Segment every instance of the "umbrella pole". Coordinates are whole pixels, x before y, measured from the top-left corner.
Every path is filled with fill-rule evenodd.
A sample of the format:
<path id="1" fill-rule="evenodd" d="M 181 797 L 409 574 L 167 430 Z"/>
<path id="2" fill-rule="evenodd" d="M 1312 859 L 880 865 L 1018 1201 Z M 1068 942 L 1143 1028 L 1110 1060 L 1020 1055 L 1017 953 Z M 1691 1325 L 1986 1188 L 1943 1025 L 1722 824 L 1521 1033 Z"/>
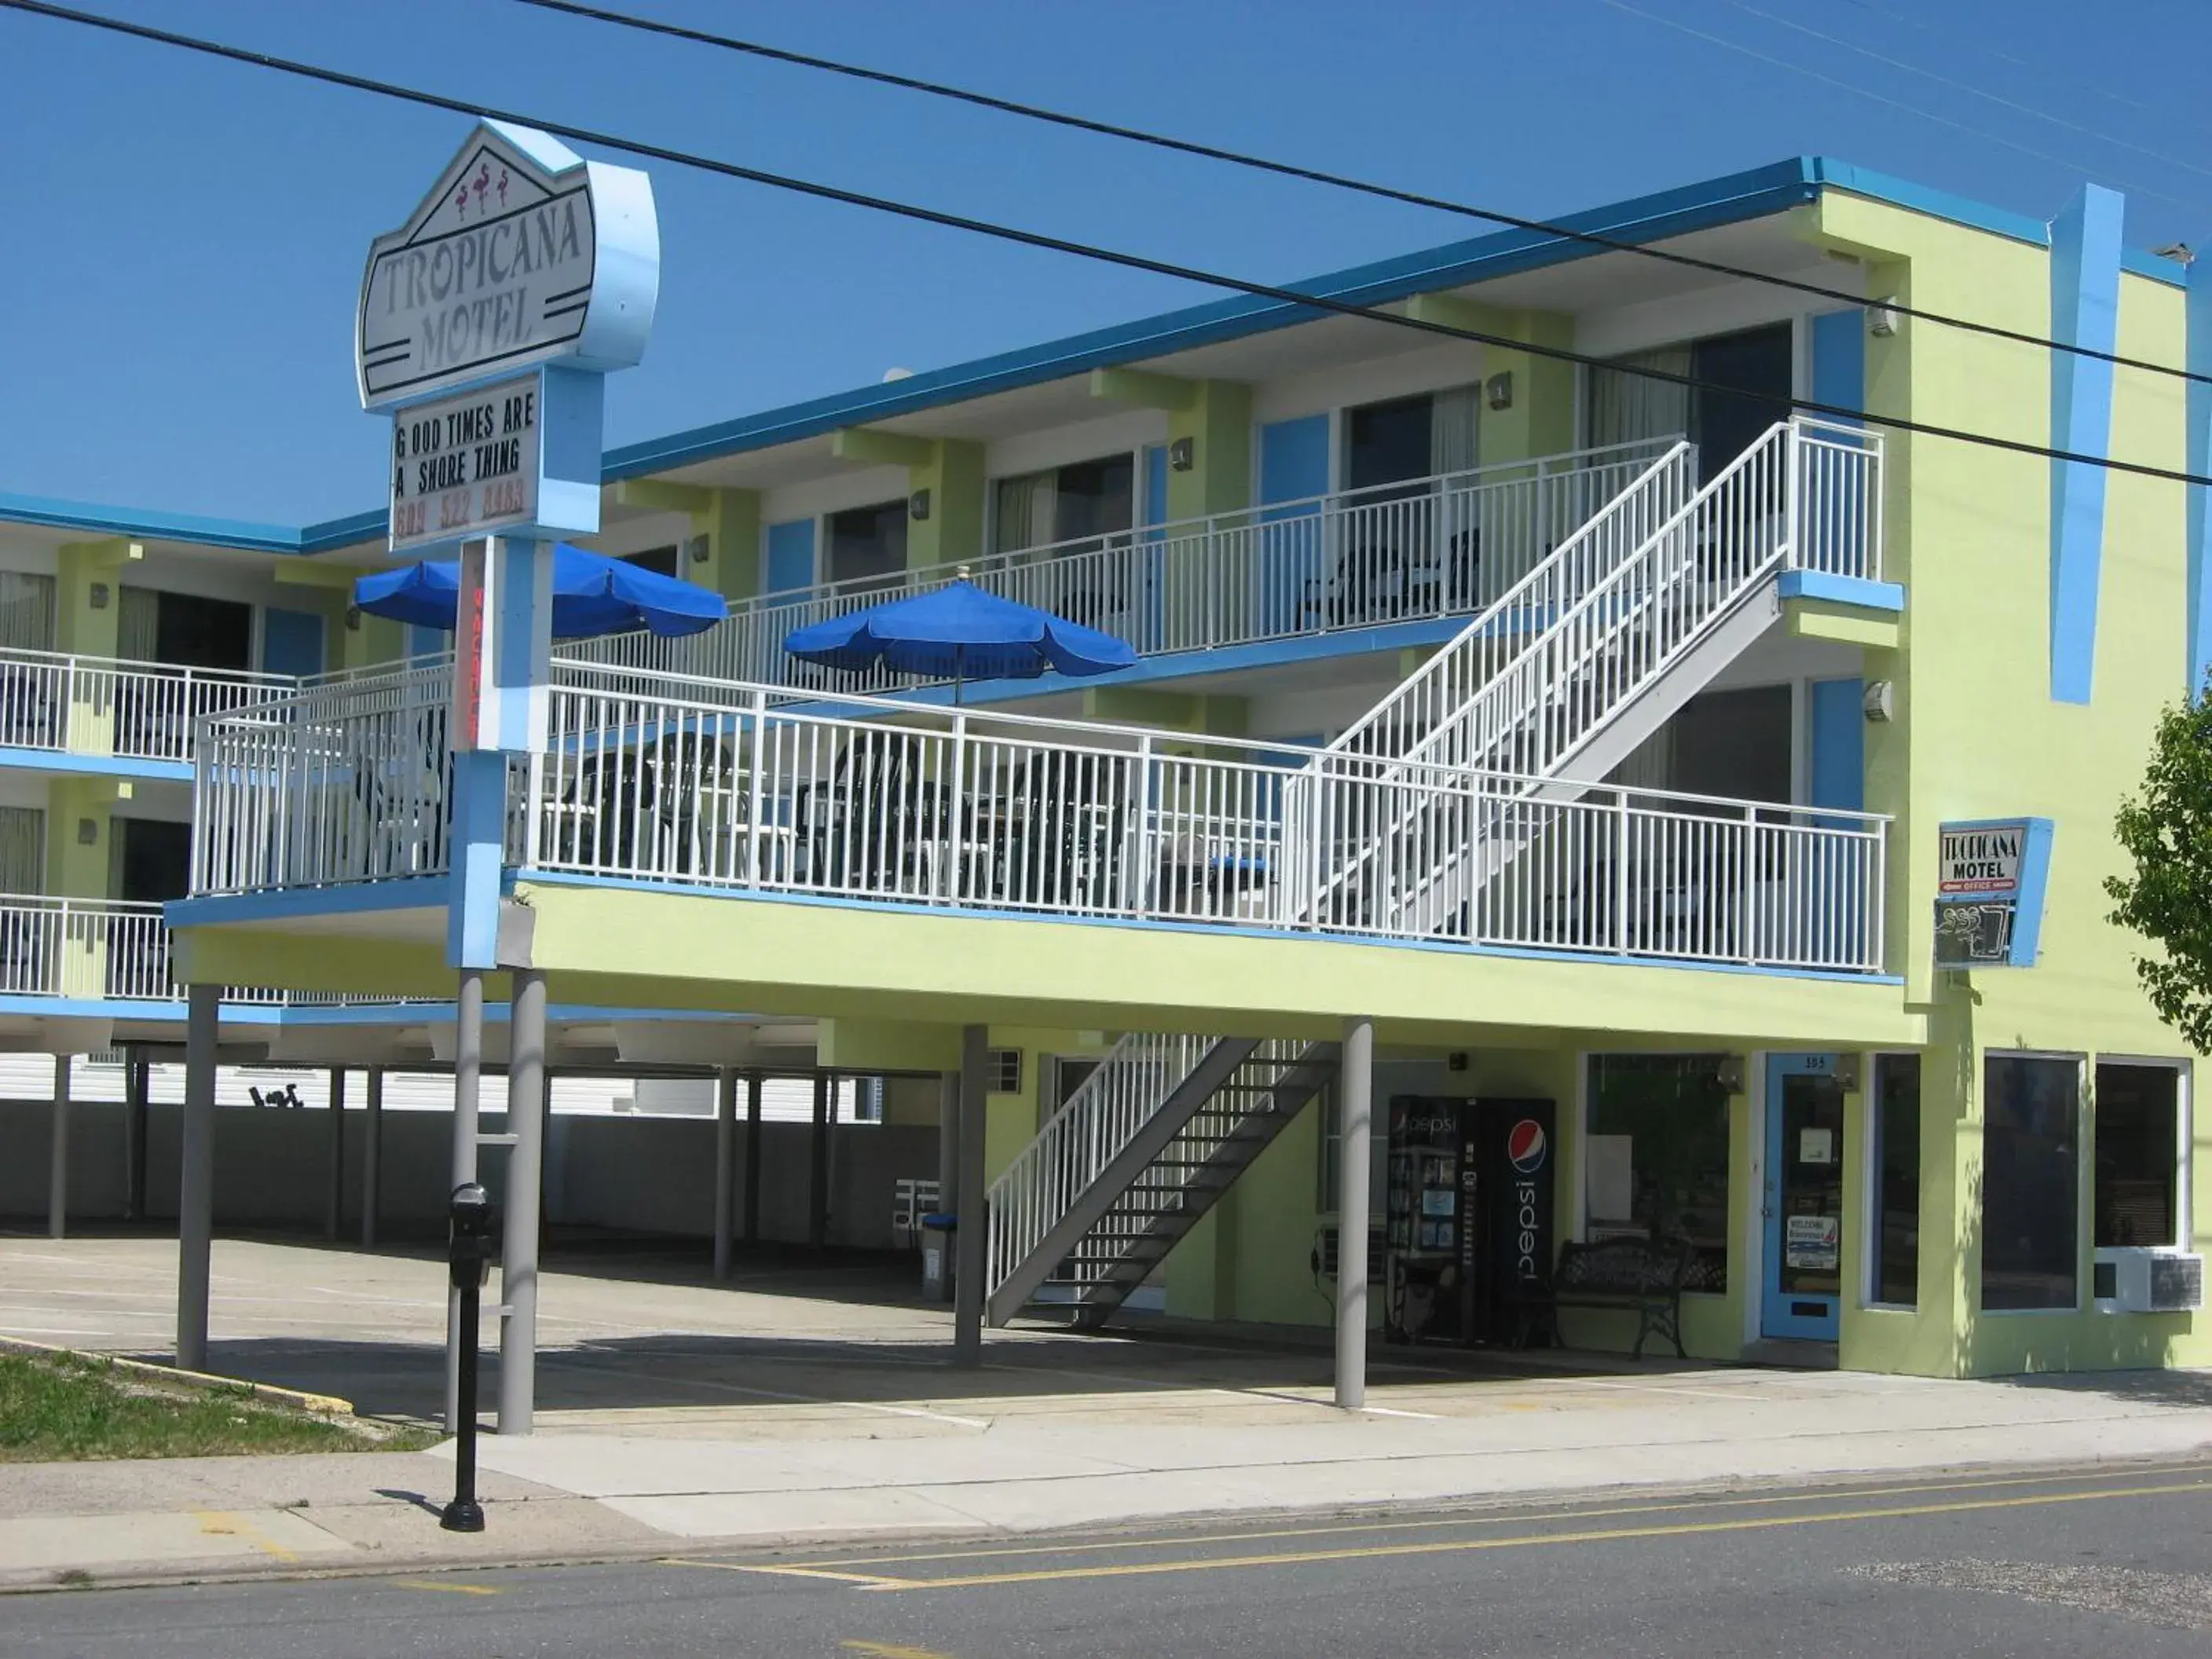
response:
<path id="1" fill-rule="evenodd" d="M 955 645 L 955 658 L 956 668 L 953 703 L 955 707 L 962 707 L 964 675 L 964 646 Z"/>

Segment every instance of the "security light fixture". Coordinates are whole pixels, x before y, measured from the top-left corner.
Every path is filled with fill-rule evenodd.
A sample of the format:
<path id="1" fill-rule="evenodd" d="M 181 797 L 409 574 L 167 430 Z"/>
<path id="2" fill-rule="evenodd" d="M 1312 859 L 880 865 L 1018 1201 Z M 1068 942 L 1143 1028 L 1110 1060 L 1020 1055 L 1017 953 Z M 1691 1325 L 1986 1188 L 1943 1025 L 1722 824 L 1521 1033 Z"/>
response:
<path id="1" fill-rule="evenodd" d="M 1501 412 L 1513 406 L 1514 391 L 1513 374 L 1509 371 L 1502 371 L 1491 376 L 1485 384 L 1485 392 L 1489 409 Z"/>
<path id="2" fill-rule="evenodd" d="M 1900 318 L 1894 307 L 1894 296 L 1885 296 L 1869 303 L 1867 312 L 1868 331 L 1875 337 L 1886 338 L 1896 335 Z"/>
<path id="3" fill-rule="evenodd" d="M 1886 680 L 1875 680 L 1867 683 L 1863 697 L 1863 713 L 1866 720 L 1875 723 L 1887 723 L 1893 718 L 1893 690 L 1892 682 Z"/>
<path id="4" fill-rule="evenodd" d="M 710 538 L 706 535 L 702 534 L 690 538 L 685 544 L 689 562 L 696 565 L 708 563 L 710 555 Z"/>
<path id="5" fill-rule="evenodd" d="M 349 632 L 359 632 L 362 626 L 362 614 L 358 606 L 349 605 L 346 610 L 344 618 L 344 626 Z"/>
<path id="6" fill-rule="evenodd" d="M 79 845 L 88 846 L 95 845 L 99 838 L 99 827 L 96 819 L 88 816 L 79 818 L 76 828 L 76 838 Z"/>
<path id="7" fill-rule="evenodd" d="M 1729 1095 L 1740 1095 L 1745 1092 L 1745 1066 L 1742 1056 L 1729 1054 L 1722 1057 L 1716 1069 L 1715 1077 L 1719 1085 Z"/>
<path id="8" fill-rule="evenodd" d="M 2176 261 L 2186 266 L 2193 264 L 2196 256 L 2192 248 L 2185 242 L 2177 241 L 2153 249 L 2154 256 Z"/>
<path id="9" fill-rule="evenodd" d="M 931 491 L 925 488 L 913 491 L 908 501 L 908 508 L 910 520 L 915 522 L 924 522 L 929 519 L 931 509 Z"/>
<path id="10" fill-rule="evenodd" d="M 1832 1074 L 1842 1091 L 1847 1093 L 1857 1093 L 1860 1088 L 1860 1075 L 1859 1055 L 1855 1053 L 1844 1053 L 1836 1057 Z"/>
<path id="11" fill-rule="evenodd" d="M 109 584 L 96 581 L 90 586 L 88 595 L 89 607 L 94 610 L 103 610 L 108 607 L 111 596 Z"/>
<path id="12" fill-rule="evenodd" d="M 1188 435 L 1174 440 L 1170 445 L 1168 451 L 1169 464 L 1171 470 L 1180 472 L 1191 471 L 1194 466 L 1194 440 Z"/>

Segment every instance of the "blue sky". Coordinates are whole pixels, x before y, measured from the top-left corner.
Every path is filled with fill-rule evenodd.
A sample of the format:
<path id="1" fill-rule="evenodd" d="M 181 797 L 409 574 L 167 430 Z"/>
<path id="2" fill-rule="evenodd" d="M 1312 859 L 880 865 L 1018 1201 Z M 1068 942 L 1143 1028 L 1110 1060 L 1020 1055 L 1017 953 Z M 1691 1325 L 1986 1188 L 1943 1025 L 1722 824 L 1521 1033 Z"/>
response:
<path id="1" fill-rule="evenodd" d="M 2128 192 L 2130 241 L 2212 243 L 2212 160 L 2195 140 L 2212 8 L 2188 0 L 1412 0 L 1374 7 L 1279 0 L 1084 6 L 1013 0 L 854 0 L 809 7 L 731 0 L 607 0 L 607 3 L 1539 216 L 1561 213 L 1806 152 L 1821 152 L 2044 216 L 2091 177 Z M 368 240 L 401 220 L 466 131 L 462 119 L 0 10 L 0 225 L 8 369 L 0 401 L 0 490 L 295 523 L 378 506 L 386 423 L 360 412 L 353 391 L 349 316 Z M 375 6 L 277 0 L 77 0 L 118 15 L 954 210 L 1278 281 L 1458 238 L 1480 226 L 528 10 L 505 0 L 381 0 Z M 1209 291 L 655 166 L 665 262 L 660 310 L 647 362 L 611 383 L 608 441 L 617 444 L 1204 299 Z"/>

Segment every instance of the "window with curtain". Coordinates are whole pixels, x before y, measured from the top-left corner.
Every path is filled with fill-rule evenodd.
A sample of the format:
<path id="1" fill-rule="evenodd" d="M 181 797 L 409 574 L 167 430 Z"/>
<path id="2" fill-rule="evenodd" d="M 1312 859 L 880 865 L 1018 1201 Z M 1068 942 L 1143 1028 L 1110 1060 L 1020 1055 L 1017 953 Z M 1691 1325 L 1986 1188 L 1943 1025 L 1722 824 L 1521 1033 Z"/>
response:
<path id="1" fill-rule="evenodd" d="M 907 556 L 908 502 L 902 499 L 830 514 L 828 525 L 830 581 L 876 580 L 887 583 L 905 569 Z"/>
<path id="2" fill-rule="evenodd" d="M 1692 373 L 1692 347 L 1684 344 L 1626 355 L 1610 365 L 1589 370 L 1587 391 L 1588 441 L 1593 448 L 1667 437 L 1688 436 L 1691 430 L 1691 388 L 1626 371 L 1640 368 L 1686 376 Z"/>
<path id="3" fill-rule="evenodd" d="M 21 650 L 46 651 L 52 647 L 54 579 L 49 575 L 0 570 L 0 647 Z"/>
<path id="4" fill-rule="evenodd" d="M 1017 552 L 1045 544 L 1053 539 L 1056 470 L 1000 479 L 997 484 L 994 550 L 1001 553 Z"/>
<path id="5" fill-rule="evenodd" d="M 37 894 L 45 890 L 44 867 L 45 813 L 41 809 L 10 806 L 0 807 L 0 891 L 14 895 Z"/>
<path id="6" fill-rule="evenodd" d="M 130 661 L 157 661 L 161 603 L 155 591 L 126 585 L 119 587 L 118 598 L 117 656 Z"/>
<path id="7" fill-rule="evenodd" d="M 1480 388 L 1473 385 L 1438 392 L 1433 395 L 1431 429 L 1430 471 L 1443 477 L 1474 470 L 1479 464 L 1478 436 Z"/>

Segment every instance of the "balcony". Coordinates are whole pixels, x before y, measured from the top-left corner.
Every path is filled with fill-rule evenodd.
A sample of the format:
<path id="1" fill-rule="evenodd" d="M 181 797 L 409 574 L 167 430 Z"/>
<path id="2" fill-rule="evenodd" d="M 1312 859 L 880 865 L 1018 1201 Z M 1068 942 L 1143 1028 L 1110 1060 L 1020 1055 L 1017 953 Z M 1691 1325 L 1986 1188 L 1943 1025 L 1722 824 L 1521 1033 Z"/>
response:
<path id="1" fill-rule="evenodd" d="M 1338 750 L 1294 759 L 1231 739 L 981 714 L 848 696 L 831 709 L 793 705 L 787 686 L 740 685 L 568 662 L 557 666 L 548 744 L 509 773 L 508 862 L 525 872 L 729 894 L 798 895 L 936 911 L 1063 917 L 1861 975 L 1881 974 L 1887 820 L 1875 815 L 1680 795 Z M 336 885 L 442 872 L 447 856 L 446 688 L 434 669 L 314 690 L 202 726 L 194 896 Z"/>
<path id="2" fill-rule="evenodd" d="M 289 677 L 245 671 L 216 670 L 22 649 L 0 648 L 0 747 L 176 764 L 190 763 L 194 723 L 203 716 L 228 714 L 299 690 L 299 682 Z"/>
<path id="3" fill-rule="evenodd" d="M 561 647 L 568 659 L 809 691 L 880 693 L 927 684 L 919 677 L 827 671 L 791 659 L 781 643 L 790 630 L 944 584 L 963 574 L 984 588 L 1128 640 L 1146 657 L 1193 653 L 1390 624 L 1469 615 L 1489 605 L 1659 459 L 1673 441 L 1656 441 L 1545 457 L 1079 539 L 865 580 L 828 584 L 733 602 L 730 618 L 699 636 L 670 641 L 640 633 Z"/>
<path id="4" fill-rule="evenodd" d="M 159 1005 L 161 1012 L 183 1018 L 185 989 L 173 979 L 170 936 L 161 903 L 62 898 L 33 895 L 0 895 L 0 996 Z M 273 1006 L 396 1002 L 400 1000 L 235 987 L 224 992 L 225 1002 Z"/>

